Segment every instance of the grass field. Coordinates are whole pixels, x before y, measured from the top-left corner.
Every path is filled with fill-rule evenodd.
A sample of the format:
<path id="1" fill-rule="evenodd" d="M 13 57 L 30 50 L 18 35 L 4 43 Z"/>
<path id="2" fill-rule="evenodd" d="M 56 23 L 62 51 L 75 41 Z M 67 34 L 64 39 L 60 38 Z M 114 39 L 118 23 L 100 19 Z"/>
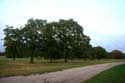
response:
<path id="1" fill-rule="evenodd" d="M 90 79 L 83 83 L 125 83 L 125 64 L 124 64 L 122 65 L 117 66 L 105 71 Z"/>
<path id="2" fill-rule="evenodd" d="M 35 62 L 34 64 L 30 64 L 29 62 L 29 58 L 18 59 L 15 61 L 14 61 L 11 59 L 6 58 L 4 57 L 0 57 L 0 77 L 12 76 L 19 75 L 26 75 L 35 74 L 39 74 L 49 72 L 57 71 L 65 69 L 79 67 L 83 66 L 92 65 L 106 63 L 120 61 L 125 61 L 124 59 L 120 60 L 114 60 L 110 59 L 104 60 L 91 60 L 93 61 L 89 60 L 87 61 L 82 60 L 78 61 L 80 60 L 69 61 L 68 63 L 65 63 L 61 60 L 58 61 L 53 63 L 49 63 L 49 61 L 41 59 L 37 59 L 37 61 L 35 58 Z"/>

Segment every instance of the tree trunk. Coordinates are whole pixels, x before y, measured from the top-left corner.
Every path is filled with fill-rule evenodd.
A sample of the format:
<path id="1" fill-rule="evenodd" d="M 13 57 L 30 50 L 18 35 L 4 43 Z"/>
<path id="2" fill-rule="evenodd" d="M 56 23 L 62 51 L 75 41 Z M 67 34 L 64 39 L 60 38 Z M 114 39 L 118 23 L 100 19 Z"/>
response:
<path id="1" fill-rule="evenodd" d="M 16 59 L 16 54 L 15 49 L 17 48 L 13 48 L 12 52 L 14 53 L 12 53 L 13 57 L 13 61 L 17 60 Z"/>
<path id="2" fill-rule="evenodd" d="M 13 56 L 13 61 L 15 61 L 16 60 L 15 53 Z"/>
<path id="3" fill-rule="evenodd" d="M 30 63 L 34 63 L 33 55 L 31 55 L 30 59 Z"/>
<path id="4" fill-rule="evenodd" d="M 34 63 L 34 56 L 33 58 L 34 54 L 32 50 L 30 57 L 30 63 Z"/>
<path id="5" fill-rule="evenodd" d="M 67 63 L 68 61 L 67 57 L 66 56 L 64 62 Z"/>
<path id="6" fill-rule="evenodd" d="M 52 57 L 51 59 L 50 57 L 50 63 L 54 62 L 53 61 Z"/>
<path id="7" fill-rule="evenodd" d="M 64 57 L 64 62 L 67 63 L 68 61 L 66 50 L 64 50 L 64 55 L 65 59 Z"/>

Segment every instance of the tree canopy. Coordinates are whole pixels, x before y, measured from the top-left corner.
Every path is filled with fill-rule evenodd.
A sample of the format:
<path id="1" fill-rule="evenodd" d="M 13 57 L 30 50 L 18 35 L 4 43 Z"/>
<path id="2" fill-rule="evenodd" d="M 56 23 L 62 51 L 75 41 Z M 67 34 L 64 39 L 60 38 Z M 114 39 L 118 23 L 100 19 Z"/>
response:
<path id="1" fill-rule="evenodd" d="M 16 56 L 17 57 L 30 57 L 30 62 L 33 63 L 33 57 L 38 57 L 40 56 L 51 60 L 51 61 L 55 59 L 60 59 L 64 58 L 66 63 L 68 59 L 71 58 L 75 57 L 79 58 L 81 57 L 79 56 L 84 54 L 84 50 L 91 46 L 90 43 L 90 38 L 83 33 L 83 27 L 77 23 L 77 22 L 72 19 L 68 19 L 68 20 L 61 19 L 57 22 L 47 22 L 47 20 L 35 19 L 32 18 L 27 21 L 27 23 L 23 26 L 25 27 L 17 28 L 13 28 L 13 26 L 6 26 L 6 29 L 4 29 L 5 37 L 4 39 L 5 43 L 6 56 L 9 57 L 13 57 L 15 61 Z"/>
<path id="2" fill-rule="evenodd" d="M 30 57 L 30 62 L 33 63 L 34 61 L 34 57 L 42 57 L 45 59 L 50 59 L 51 62 L 57 59 L 64 59 L 65 63 L 66 61 L 67 63 L 68 59 L 83 59 L 87 60 L 88 58 L 91 59 L 100 59 L 105 58 L 108 56 L 108 52 L 102 47 L 101 46 L 93 47 L 92 46 L 90 43 L 90 37 L 84 34 L 83 31 L 84 30 L 82 26 L 72 19 L 64 20 L 66 19 L 61 19 L 58 21 L 47 22 L 47 20 L 37 19 L 30 18 L 24 26 L 19 28 L 15 28 L 12 26 L 6 26 L 6 28 L 4 30 L 5 37 L 4 39 L 5 53 L 7 57 L 13 58 L 14 61 L 16 58 L 17 57 L 21 58 L 24 57 Z M 115 50 L 112 53 L 115 58 L 119 58 L 121 56 L 121 52 Z"/>
<path id="3" fill-rule="evenodd" d="M 110 54 L 111 57 L 116 59 L 120 59 L 123 58 L 123 53 L 121 51 L 117 50 L 113 50 Z"/>

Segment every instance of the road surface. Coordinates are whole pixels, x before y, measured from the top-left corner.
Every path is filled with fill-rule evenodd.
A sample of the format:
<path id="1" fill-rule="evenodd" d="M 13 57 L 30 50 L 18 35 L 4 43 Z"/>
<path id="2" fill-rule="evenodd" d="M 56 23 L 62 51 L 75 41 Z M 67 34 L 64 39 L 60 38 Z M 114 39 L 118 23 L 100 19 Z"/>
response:
<path id="1" fill-rule="evenodd" d="M 114 62 L 116 63 L 111 63 L 101 64 L 88 66 L 76 68 L 68 69 L 61 71 L 54 72 L 42 74 L 33 75 L 25 76 L 14 76 L 10 77 L 0 78 L 0 83 L 81 83 L 86 80 L 92 77 L 105 70 L 108 69 L 113 68 L 111 67 L 116 66 L 121 64 L 125 64 L 125 63 L 121 62 Z"/>

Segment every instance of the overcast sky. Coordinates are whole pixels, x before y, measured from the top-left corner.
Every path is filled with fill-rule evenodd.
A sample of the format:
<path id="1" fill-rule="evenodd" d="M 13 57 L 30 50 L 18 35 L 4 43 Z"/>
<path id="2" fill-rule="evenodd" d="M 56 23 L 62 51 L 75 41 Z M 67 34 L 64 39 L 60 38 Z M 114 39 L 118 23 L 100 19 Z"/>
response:
<path id="1" fill-rule="evenodd" d="M 106 48 L 107 51 L 111 51 L 117 49 L 122 51 L 125 52 L 125 0 L 0 0 L 0 39 L 2 39 L 4 37 L 3 32 L 4 27 L 5 29 L 5 25 L 11 25 L 15 27 L 19 27 L 25 24 L 28 19 L 32 17 L 35 18 L 43 19 L 47 19 L 49 21 L 56 21 L 59 19 L 67 19 L 72 18 L 76 21 L 81 25 L 83 26 L 85 34 L 90 36 L 91 40 L 91 44 L 94 46 L 101 46 L 105 48 Z M 4 51 L 3 45 L 3 41 L 0 41 L 0 51 Z"/>

